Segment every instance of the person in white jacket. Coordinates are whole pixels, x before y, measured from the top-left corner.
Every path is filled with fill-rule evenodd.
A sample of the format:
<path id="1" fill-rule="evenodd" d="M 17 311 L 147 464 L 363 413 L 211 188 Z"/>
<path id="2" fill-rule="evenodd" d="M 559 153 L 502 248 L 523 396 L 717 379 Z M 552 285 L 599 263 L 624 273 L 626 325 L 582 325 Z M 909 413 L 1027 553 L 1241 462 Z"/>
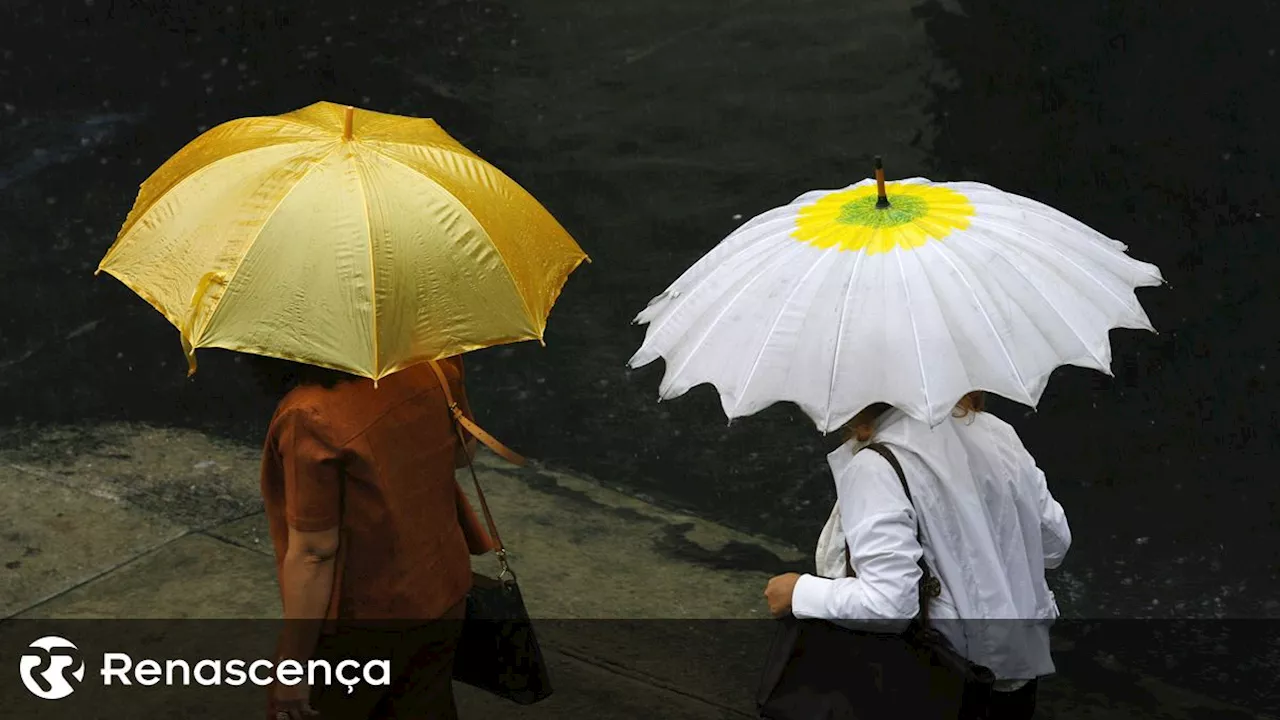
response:
<path id="1" fill-rule="evenodd" d="M 929 605 L 931 622 L 968 660 L 990 669 L 998 679 L 987 708 L 965 708 L 964 717 L 1029 718 L 1034 714 L 1038 678 L 1054 673 L 1048 628 L 1059 612 L 1044 573 L 1061 565 L 1072 539 L 1064 511 L 1047 488 L 1046 478 L 1011 427 L 984 410 L 983 393 L 965 395 L 950 420 L 934 428 L 882 403 L 869 407 L 851 421 L 852 438 L 828 457 L 837 488 L 837 503 L 819 541 L 816 574 L 786 574 L 771 579 L 765 592 L 772 614 L 832 621 L 864 631 L 901 632 L 919 612 L 920 555 L 941 583 L 941 593 Z M 886 446 L 901 463 L 915 506 L 909 501 L 892 466 L 876 452 L 857 452 L 873 441 Z M 849 578 L 845 570 L 846 551 L 855 576 Z"/>

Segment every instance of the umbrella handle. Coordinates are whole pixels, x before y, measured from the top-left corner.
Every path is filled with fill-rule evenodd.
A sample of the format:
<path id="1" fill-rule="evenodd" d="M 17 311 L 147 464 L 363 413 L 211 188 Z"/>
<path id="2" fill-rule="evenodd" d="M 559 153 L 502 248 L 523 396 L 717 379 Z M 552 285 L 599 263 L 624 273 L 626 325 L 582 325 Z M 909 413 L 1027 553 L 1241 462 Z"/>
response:
<path id="1" fill-rule="evenodd" d="M 880 156 L 875 156 L 875 176 L 877 184 L 878 199 L 876 206 L 877 209 L 888 209 L 891 205 L 887 197 L 882 159 Z"/>
<path id="2" fill-rule="evenodd" d="M 348 106 L 345 111 L 343 134 L 343 141 L 350 141 L 353 136 L 353 124 L 355 109 L 354 107 Z"/>

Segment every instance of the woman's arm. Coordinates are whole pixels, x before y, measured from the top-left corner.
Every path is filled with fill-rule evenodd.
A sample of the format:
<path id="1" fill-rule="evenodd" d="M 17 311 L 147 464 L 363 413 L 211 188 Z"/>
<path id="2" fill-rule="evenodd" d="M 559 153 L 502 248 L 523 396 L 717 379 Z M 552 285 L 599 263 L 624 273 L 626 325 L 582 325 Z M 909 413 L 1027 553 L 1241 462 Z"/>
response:
<path id="1" fill-rule="evenodd" d="M 340 529 L 336 526 L 331 529 L 318 532 L 303 532 L 290 528 L 287 551 L 281 565 L 280 578 L 285 624 L 280 641 L 280 657 L 304 662 L 312 656 L 318 640 L 321 625 L 325 619 L 334 585 L 335 561 L 339 545 Z"/>
<path id="2" fill-rule="evenodd" d="M 1049 491 L 1044 473 L 1037 467 L 1033 466 L 1031 470 L 1039 506 L 1041 521 L 1041 530 L 1045 569 L 1056 569 L 1061 565 L 1070 547 L 1072 538 L 1069 526 L 1063 509 Z"/>
<path id="3" fill-rule="evenodd" d="M 918 584 L 922 575 L 918 562 L 923 551 L 917 540 L 914 513 L 891 466 L 878 456 L 868 454 L 858 458 L 837 481 L 837 495 L 851 563 L 858 577 L 833 579 L 804 575 L 797 581 L 792 600 L 792 611 L 795 617 L 842 621 L 890 632 L 900 632 L 919 612 Z"/>
<path id="4" fill-rule="evenodd" d="M 306 663 L 314 652 L 335 591 L 336 558 L 340 549 L 343 475 L 340 449 L 331 444 L 322 416 L 314 409 L 295 409 L 280 417 L 273 440 L 273 457 L 279 465 L 283 482 L 285 519 L 289 529 L 286 549 L 280 564 L 279 578 L 285 622 L 278 640 L 278 659 Z M 307 709 L 308 685 L 304 682 L 291 686 L 278 683 L 272 689 L 273 703 L 289 712 Z"/>

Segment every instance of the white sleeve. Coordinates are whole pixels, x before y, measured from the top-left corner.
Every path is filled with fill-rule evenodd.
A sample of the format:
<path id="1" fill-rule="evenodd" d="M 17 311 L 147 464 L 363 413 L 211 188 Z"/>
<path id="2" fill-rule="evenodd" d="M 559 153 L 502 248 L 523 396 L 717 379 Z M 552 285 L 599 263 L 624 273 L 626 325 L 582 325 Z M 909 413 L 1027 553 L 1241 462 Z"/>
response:
<path id="1" fill-rule="evenodd" d="M 850 552 L 850 562 L 858 576 L 851 578 L 829 579 L 804 574 L 794 588 L 791 611 L 797 617 L 839 621 L 843 624 L 890 632 L 901 631 L 917 615 L 919 608 L 918 584 L 922 574 L 918 562 L 923 552 L 916 538 L 915 517 L 892 467 L 881 456 L 863 452 L 836 481 L 841 518 Z"/>
<path id="2" fill-rule="evenodd" d="M 1044 564 L 1047 569 L 1055 569 L 1061 565 L 1069 549 L 1072 539 L 1070 529 L 1063 508 L 1054 498 L 1049 490 L 1044 472 L 1033 465 L 1031 469 L 1032 480 L 1038 497 L 1044 558 Z"/>

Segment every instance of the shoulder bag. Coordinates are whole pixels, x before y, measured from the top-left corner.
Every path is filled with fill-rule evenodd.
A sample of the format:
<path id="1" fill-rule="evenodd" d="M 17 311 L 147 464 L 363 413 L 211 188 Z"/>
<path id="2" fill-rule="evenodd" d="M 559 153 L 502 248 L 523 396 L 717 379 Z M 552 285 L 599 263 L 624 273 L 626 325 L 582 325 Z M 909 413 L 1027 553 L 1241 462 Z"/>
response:
<path id="1" fill-rule="evenodd" d="M 454 662 L 453 679 L 523 705 L 533 704 L 551 696 L 552 688 L 547 668 L 515 575 L 507 559 L 505 547 L 498 532 L 470 457 L 467 452 L 469 469 L 489 532 L 497 547 L 495 552 L 501 570 L 496 578 L 473 572 L 473 586 L 467 598 L 466 617 Z M 464 453 L 467 445 L 464 431 L 513 464 L 525 465 L 524 459 L 503 445 L 466 417 L 454 399 L 446 377 L 437 363 L 432 361 L 431 366 L 440 381 Z"/>
<path id="2" fill-rule="evenodd" d="M 955 650 L 943 635 L 929 625 L 929 601 L 941 593 L 941 585 L 922 558 L 918 614 L 902 634 L 863 632 L 822 620 L 799 620 L 790 615 L 782 618 L 768 655 L 756 698 L 761 717 L 770 720 L 850 720 L 888 717 L 957 718 L 962 706 L 991 691 L 995 678 L 989 669 L 974 664 Z M 915 506 L 900 463 L 888 448 L 875 442 L 867 447 L 887 460 L 897 474 L 909 503 Z M 919 520 L 917 516 L 916 539 L 921 542 Z M 847 567 L 850 577 L 854 576 L 853 567 Z"/>

